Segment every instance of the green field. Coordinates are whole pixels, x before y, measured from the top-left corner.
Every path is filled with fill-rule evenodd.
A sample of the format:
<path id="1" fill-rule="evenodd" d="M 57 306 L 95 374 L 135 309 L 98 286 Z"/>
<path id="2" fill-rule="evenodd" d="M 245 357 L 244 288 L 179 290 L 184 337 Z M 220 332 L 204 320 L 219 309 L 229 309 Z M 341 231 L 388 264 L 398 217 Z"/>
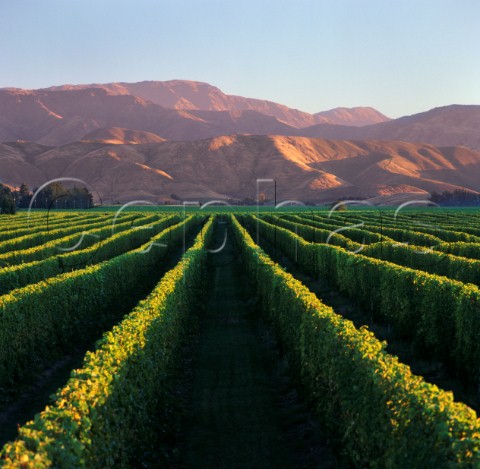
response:
<path id="1" fill-rule="evenodd" d="M 117 216 L 118 206 L 79 211 L 40 211 L 0 217 L 0 430 L 2 467 L 158 467 L 219 468 L 376 467 L 381 468 L 480 467 L 480 395 L 480 211 L 475 209 L 406 208 L 396 213 L 394 208 L 367 210 L 360 207 L 334 212 L 318 207 L 221 207 L 128 207 Z"/>

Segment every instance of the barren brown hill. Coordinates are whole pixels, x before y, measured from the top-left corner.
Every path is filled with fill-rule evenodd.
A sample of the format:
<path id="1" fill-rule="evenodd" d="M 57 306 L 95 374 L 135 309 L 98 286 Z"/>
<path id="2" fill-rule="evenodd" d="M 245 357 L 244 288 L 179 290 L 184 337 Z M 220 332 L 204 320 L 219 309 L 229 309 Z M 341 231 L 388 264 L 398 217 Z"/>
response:
<path id="1" fill-rule="evenodd" d="M 38 186 L 46 180 L 45 174 L 36 167 L 35 156 L 43 153 L 50 148 L 48 147 L 32 143 L 25 143 L 13 142 L 11 143 L 0 143 L 0 183 L 4 183 L 11 186 L 17 187 L 23 182 L 29 181 L 30 187 Z"/>
<path id="2" fill-rule="evenodd" d="M 401 195 L 407 193 L 425 196 L 427 192 L 465 188 L 476 191 L 480 174 L 480 153 L 466 148 L 439 148 L 431 145 L 400 142 L 366 141 L 334 141 L 298 137 L 230 135 L 196 141 L 151 143 L 130 145 L 93 142 L 78 142 L 55 148 L 48 148 L 30 143 L 3 144 L 0 150 L 3 159 L 15 162 L 1 168 L 1 178 L 5 182 L 16 186 L 24 180 L 32 186 L 53 178 L 65 176 L 83 179 L 98 191 L 104 201 L 111 202 L 144 199 L 157 201 L 170 198 L 174 194 L 180 198 L 198 200 L 255 198 L 258 178 L 276 179 L 279 201 L 289 199 L 318 202 L 335 200 L 344 196 L 376 197 Z M 273 196 L 272 185 L 266 184 L 262 186 L 269 198 Z"/>
<path id="3" fill-rule="evenodd" d="M 152 143 L 159 143 L 165 141 L 164 139 L 154 133 L 115 127 L 113 128 L 104 128 L 95 130 L 89 133 L 82 138 L 81 141 L 90 142 L 95 142 L 111 144 L 129 144 Z"/>
<path id="4" fill-rule="evenodd" d="M 453 105 L 436 108 L 426 112 L 400 118 L 386 122 L 359 128 L 350 126 L 317 125 L 309 128 L 302 129 L 301 133 L 306 136 L 311 137 L 342 139 L 360 139 L 397 140 L 428 143 L 439 146 L 465 146 L 473 149 L 480 150 L 480 105 Z"/>
<path id="5" fill-rule="evenodd" d="M 387 121 L 390 119 L 372 108 L 367 107 L 345 108 L 338 108 L 327 111 L 311 114 L 270 101 L 225 94 L 218 88 L 207 83 L 183 80 L 172 80 L 168 81 L 146 81 L 135 83 L 117 83 L 78 85 L 66 85 L 48 88 L 52 90 L 70 90 L 96 87 L 104 89 L 113 94 L 137 96 L 167 108 L 183 110 L 214 111 L 226 111 L 236 113 L 240 111 L 254 111 L 265 115 L 274 117 L 280 121 L 296 128 L 300 128 L 322 123 L 361 126 Z"/>

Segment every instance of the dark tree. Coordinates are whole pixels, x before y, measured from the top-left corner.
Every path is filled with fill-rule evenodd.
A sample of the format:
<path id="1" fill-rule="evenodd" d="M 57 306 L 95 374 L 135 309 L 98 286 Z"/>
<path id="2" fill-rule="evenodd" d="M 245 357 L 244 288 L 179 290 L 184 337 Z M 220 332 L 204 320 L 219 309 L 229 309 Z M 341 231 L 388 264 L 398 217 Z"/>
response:
<path id="1" fill-rule="evenodd" d="M 331 204 L 331 206 L 332 210 L 335 206 L 335 211 L 347 211 L 348 209 L 348 205 L 342 202 L 349 199 L 343 198 Z"/>
<path id="2" fill-rule="evenodd" d="M 72 188 L 68 188 L 57 182 L 51 184 L 44 188 L 37 194 L 35 199 L 34 208 L 59 209 L 83 209 L 94 208 L 93 195 L 84 187 L 79 188 L 75 186 Z M 34 190 L 35 194 L 38 191 Z"/>
<path id="3" fill-rule="evenodd" d="M 17 206 L 20 208 L 28 208 L 32 197 L 32 194 L 25 183 L 22 183 L 18 191 L 17 192 Z"/>
<path id="4" fill-rule="evenodd" d="M 14 215 L 16 212 L 15 200 L 11 190 L 7 186 L 0 185 L 0 214 L 9 214 Z"/>

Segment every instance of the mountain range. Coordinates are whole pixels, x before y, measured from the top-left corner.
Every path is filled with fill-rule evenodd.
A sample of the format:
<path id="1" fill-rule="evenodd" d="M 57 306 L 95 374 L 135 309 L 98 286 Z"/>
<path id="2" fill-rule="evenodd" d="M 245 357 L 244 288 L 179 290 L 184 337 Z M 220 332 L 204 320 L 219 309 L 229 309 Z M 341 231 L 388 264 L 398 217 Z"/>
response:
<path id="1" fill-rule="evenodd" d="M 170 109 L 193 111 L 224 111 L 235 114 L 245 111 L 252 111 L 271 116 L 288 125 L 297 128 L 307 127 L 318 124 L 333 124 L 357 126 L 361 126 L 388 121 L 390 119 L 371 107 L 343 108 L 338 108 L 311 114 L 270 101 L 225 94 L 218 88 L 206 83 L 180 80 L 172 80 L 170 81 L 148 81 L 136 83 L 120 83 L 77 85 L 66 85 L 48 88 L 47 90 L 79 90 L 91 88 L 100 88 L 113 95 L 133 95 Z"/>
<path id="2" fill-rule="evenodd" d="M 195 199 L 256 197 L 256 178 L 276 178 L 280 197 L 321 202 L 349 196 L 369 197 L 379 201 L 407 195 L 426 197 L 429 192 L 462 188 L 479 192 L 480 159 L 480 105 L 451 105 L 392 120 L 371 107 L 341 108 L 310 114 L 274 102 L 229 95 L 206 83 L 174 80 L 165 82 L 116 83 L 84 85 L 66 85 L 37 90 L 10 88 L 0 89 L 0 143 L 0 182 L 17 185 L 24 181 L 34 187 L 52 178 L 67 176 L 85 179 L 107 201 L 126 201 L 140 198 L 158 201 L 176 196 Z"/>
<path id="3" fill-rule="evenodd" d="M 325 202 L 348 196 L 372 198 L 410 195 L 415 198 L 425 198 L 429 192 L 464 188 L 477 191 L 480 171 L 480 152 L 461 147 L 440 148 L 431 145 L 402 142 L 364 141 L 338 141 L 300 137 L 236 135 L 216 137 L 204 140 L 175 142 L 171 141 L 128 144 L 109 143 L 112 138 L 123 134 L 120 129 L 102 133 L 106 140 L 77 142 L 58 147 L 50 147 L 29 142 L 0 143 L 0 162 L 3 180 L 17 187 L 24 179 L 37 186 L 45 181 L 63 176 L 83 179 L 106 202 L 125 202 L 131 200 L 145 199 L 157 202 L 179 197 L 194 200 L 256 198 L 257 179 L 276 179 L 278 200 L 294 199 L 302 201 Z M 264 184 L 261 189 L 273 200 L 273 184 Z M 143 141 L 148 135 L 136 135 Z"/>
<path id="4" fill-rule="evenodd" d="M 301 129 L 319 124 L 339 125 L 349 123 L 352 127 L 379 122 L 387 122 L 388 118 L 372 108 L 339 108 L 315 114 L 309 114 L 271 102 L 226 95 L 213 86 L 194 82 L 147 82 L 128 85 L 120 84 L 68 86 L 40 90 L 0 89 L 0 141 L 22 140 L 51 145 L 61 145 L 82 139 L 88 133 L 96 129 L 116 127 L 147 131 L 169 140 L 194 140 L 235 133 L 258 134 L 301 135 Z"/>

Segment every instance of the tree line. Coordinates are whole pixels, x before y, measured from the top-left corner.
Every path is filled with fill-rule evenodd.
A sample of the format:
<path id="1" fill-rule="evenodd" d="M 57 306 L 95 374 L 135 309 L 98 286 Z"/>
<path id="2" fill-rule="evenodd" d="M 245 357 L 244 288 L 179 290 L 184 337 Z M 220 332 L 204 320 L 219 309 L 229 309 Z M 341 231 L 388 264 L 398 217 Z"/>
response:
<path id="1" fill-rule="evenodd" d="M 32 202 L 32 208 L 45 209 L 88 209 L 94 206 L 92 194 L 84 187 L 78 187 L 74 186 L 70 188 L 65 186 L 59 182 L 55 182 L 38 191 L 38 188 L 33 188 L 32 192 L 24 182 L 18 189 L 13 189 L 0 183 L 0 214 L 15 214 L 18 208 L 28 208 Z"/>
<path id="2" fill-rule="evenodd" d="M 462 189 L 458 189 L 453 191 L 444 191 L 441 193 L 433 192 L 430 197 L 431 201 L 443 206 L 480 206 L 480 194 Z"/>

